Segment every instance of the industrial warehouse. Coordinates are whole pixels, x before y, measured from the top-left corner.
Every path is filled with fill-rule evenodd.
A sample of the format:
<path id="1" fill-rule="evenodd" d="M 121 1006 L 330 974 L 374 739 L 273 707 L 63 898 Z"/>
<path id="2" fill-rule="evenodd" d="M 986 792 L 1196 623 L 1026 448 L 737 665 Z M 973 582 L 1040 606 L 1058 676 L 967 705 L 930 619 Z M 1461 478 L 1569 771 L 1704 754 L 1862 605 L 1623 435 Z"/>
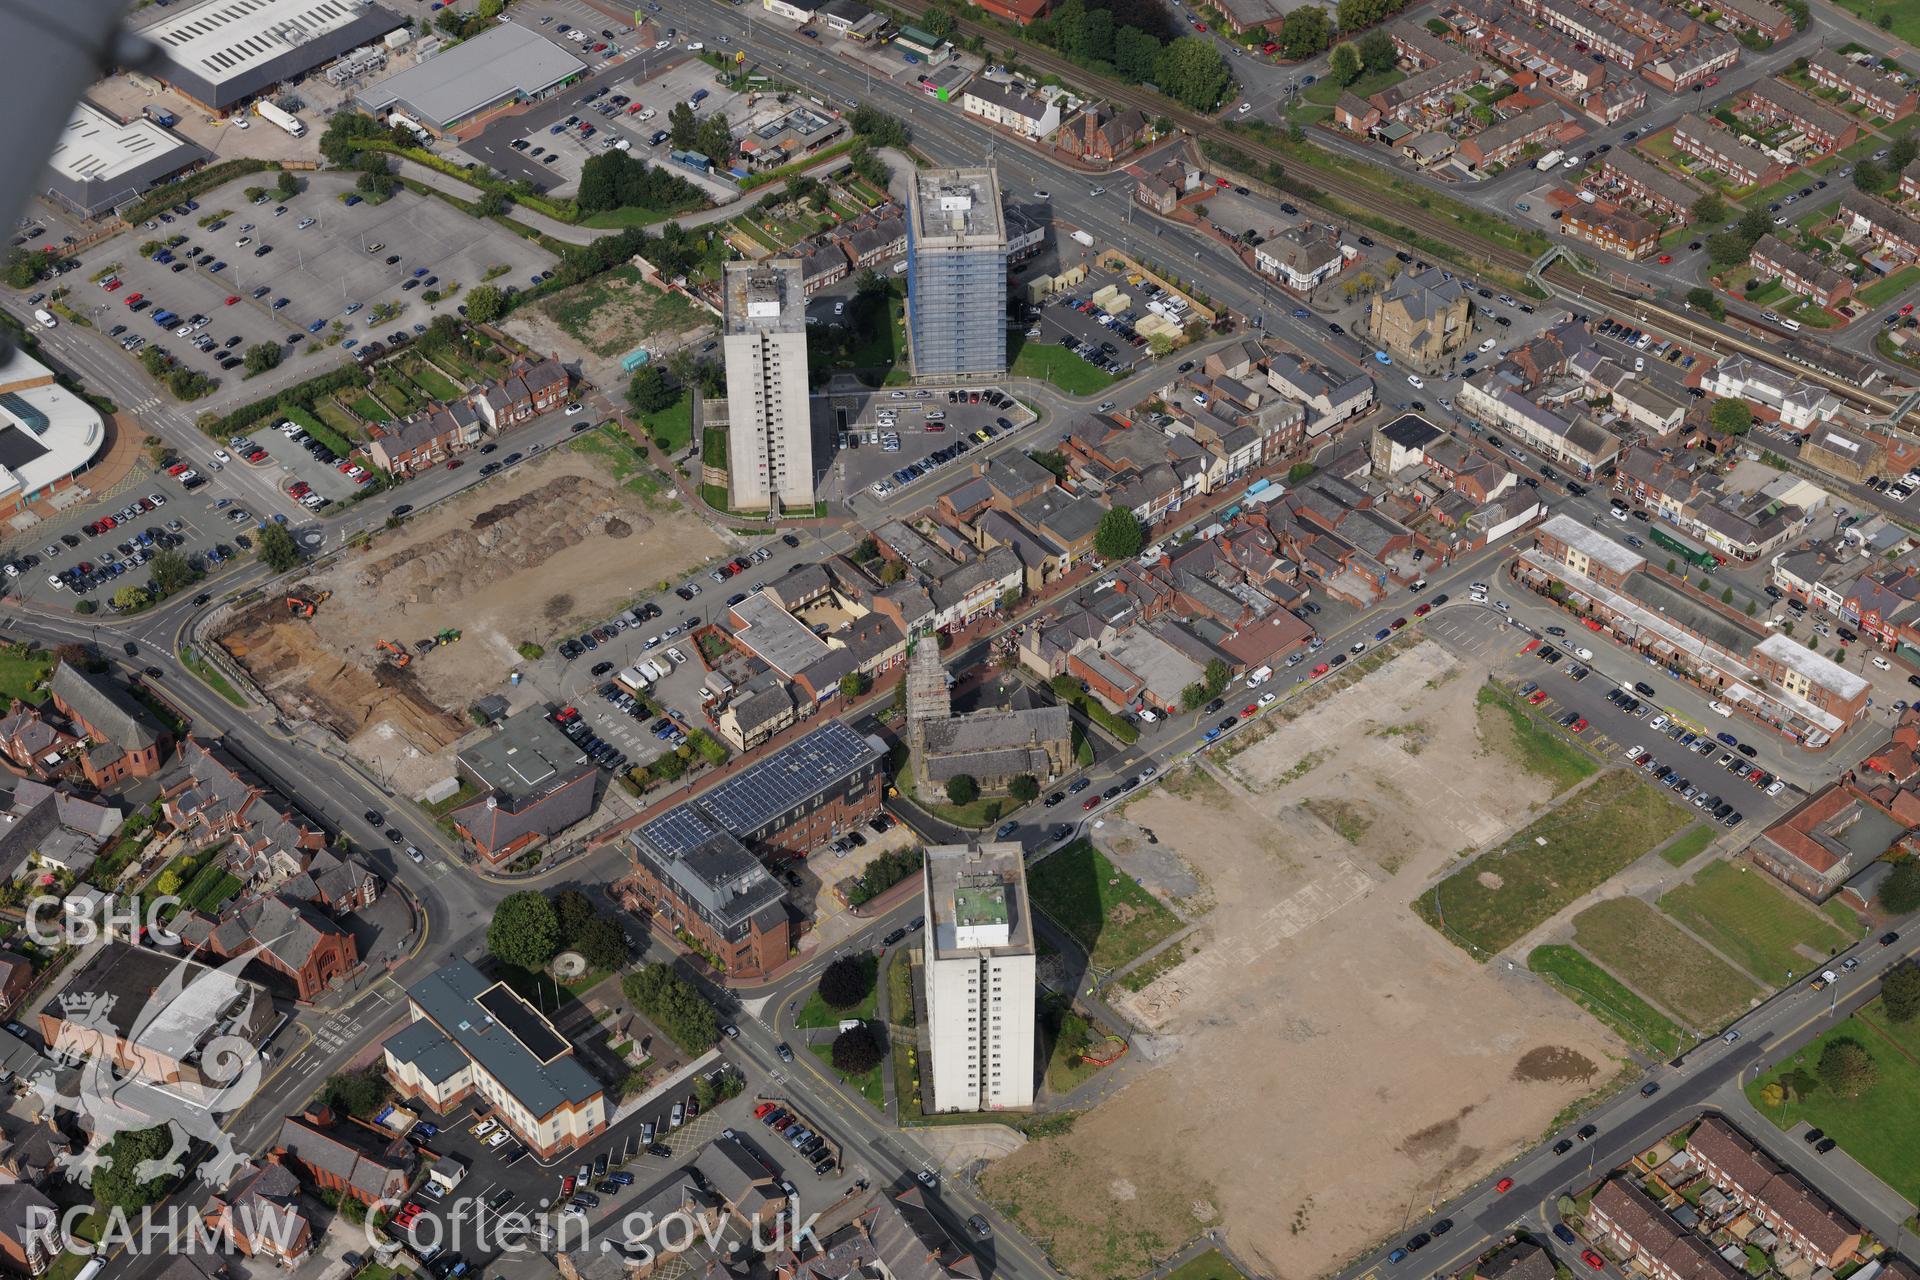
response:
<path id="1" fill-rule="evenodd" d="M 407 25 L 405 20 L 376 4 L 345 0 L 206 0 L 144 28 L 139 33 L 162 49 L 161 63 L 143 69 L 169 87 L 205 107 L 223 114 L 280 84 Z"/>
<path id="2" fill-rule="evenodd" d="M 538 99 L 586 72 L 587 65 L 553 42 L 518 24 L 507 21 L 444 52 L 368 87 L 355 98 L 359 106 L 378 115 L 397 113 L 440 135 L 501 104 Z"/>
<path id="3" fill-rule="evenodd" d="M 158 183 L 207 162 L 210 152 L 141 116 L 124 122 L 82 99 L 55 144 L 48 166 L 46 196 L 83 217 L 95 217 L 138 197 Z"/>

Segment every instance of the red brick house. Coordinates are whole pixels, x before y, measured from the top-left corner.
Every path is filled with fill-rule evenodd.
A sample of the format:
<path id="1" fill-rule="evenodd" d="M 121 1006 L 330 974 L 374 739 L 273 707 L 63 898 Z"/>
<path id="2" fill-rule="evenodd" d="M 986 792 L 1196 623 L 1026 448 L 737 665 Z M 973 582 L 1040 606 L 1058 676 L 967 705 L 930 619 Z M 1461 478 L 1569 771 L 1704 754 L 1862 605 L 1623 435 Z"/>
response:
<path id="1" fill-rule="evenodd" d="M 1149 130 L 1149 120 L 1139 109 L 1130 107 L 1117 112 L 1110 105 L 1096 104 L 1087 107 L 1064 123 L 1055 135 L 1055 148 L 1089 162 L 1110 163 L 1139 144 Z"/>
<path id="2" fill-rule="evenodd" d="M 1788 1246 L 1820 1268 L 1836 1268 L 1855 1255 L 1862 1241 L 1862 1230 L 1797 1175 L 1784 1169 L 1742 1132 L 1718 1115 L 1709 1114 L 1701 1120 L 1687 1140 L 1687 1149 L 1717 1188 L 1740 1203 Z"/>
<path id="3" fill-rule="evenodd" d="M 0 1267 L 17 1275 L 38 1276 L 44 1274 L 60 1253 L 57 1209 L 51 1200 L 37 1188 L 27 1183 L 0 1184 Z"/>
<path id="4" fill-rule="evenodd" d="M 225 959 L 253 950 L 254 962 L 290 982 L 299 1000 L 309 1002 L 360 967 L 355 937 L 308 903 L 280 895 L 261 895 L 243 901 L 217 921 L 199 912 L 188 913 L 173 926 L 189 946 L 202 947 Z"/>
<path id="5" fill-rule="evenodd" d="M 478 443 L 481 434 L 480 417 L 470 402 L 462 399 L 437 408 L 412 420 L 387 427 L 371 427 L 368 452 L 374 462 L 397 478 L 407 478 L 438 465 Z"/>
<path id="6" fill-rule="evenodd" d="M 290 1270 L 304 1262 L 311 1252 L 313 1227 L 299 1206 L 299 1178 L 279 1160 L 271 1159 L 247 1180 L 230 1199 L 212 1198 L 204 1216 L 210 1234 L 226 1237 L 243 1257 L 269 1259 Z"/>
<path id="7" fill-rule="evenodd" d="M 53 704 L 90 743 L 81 761 L 87 780 L 100 789 L 124 780 L 149 777 L 158 772 L 169 751 L 170 736 L 145 708 L 107 676 L 91 676 L 64 662 L 55 671 L 49 687 Z"/>
<path id="8" fill-rule="evenodd" d="M 299 1116 L 286 1117 L 273 1155 L 320 1190 L 351 1197 L 369 1206 L 383 1200 L 398 1200 L 409 1186 L 416 1155 L 404 1139 L 347 1117 L 337 1119 L 329 1108 L 320 1107 Z"/>
<path id="9" fill-rule="evenodd" d="M 1051 0 L 979 0 L 979 6 L 991 15 L 1024 27 L 1046 16 L 1051 7 Z"/>
<path id="10" fill-rule="evenodd" d="M 490 429 L 497 432 L 532 419 L 561 405 L 565 401 L 569 387 L 568 375 L 557 359 L 547 358 L 530 364 L 521 362 L 503 379 L 486 390 L 477 402 L 477 408 Z"/>
<path id="11" fill-rule="evenodd" d="M 0 951 L 0 1014 L 10 1014 L 31 987 L 33 979 L 33 967 L 27 959 L 9 951 Z"/>

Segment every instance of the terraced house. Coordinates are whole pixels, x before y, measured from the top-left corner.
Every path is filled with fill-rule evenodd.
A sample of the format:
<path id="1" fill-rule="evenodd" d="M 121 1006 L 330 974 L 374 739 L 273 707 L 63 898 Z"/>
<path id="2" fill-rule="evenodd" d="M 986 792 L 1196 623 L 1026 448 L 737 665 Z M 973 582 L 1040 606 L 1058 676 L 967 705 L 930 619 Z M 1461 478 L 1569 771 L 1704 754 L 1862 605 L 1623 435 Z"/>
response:
<path id="1" fill-rule="evenodd" d="M 1791 86 L 1777 80 L 1763 79 L 1753 85 L 1740 109 L 1747 114 L 1760 117 L 1771 125 L 1786 123 L 1797 129 L 1812 148 L 1823 154 L 1849 146 L 1859 138 L 1859 126 L 1852 118 Z"/>
<path id="2" fill-rule="evenodd" d="M 1612 193 L 1634 200 L 1652 210 L 1676 218 L 1688 218 L 1694 202 L 1700 198 L 1701 191 L 1632 152 L 1624 149 L 1617 149 L 1603 159 L 1600 169 L 1601 178 L 1612 185 Z"/>
<path id="3" fill-rule="evenodd" d="M 1726 177 L 1737 186 L 1750 186 L 1775 181 L 1786 174 L 1786 166 L 1727 130 L 1694 114 L 1686 114 L 1675 123 L 1671 141 L 1677 150 Z"/>
<path id="4" fill-rule="evenodd" d="M 1829 307 L 1853 293 L 1853 280 L 1843 273 L 1827 266 L 1769 233 L 1756 242 L 1750 254 L 1749 265 L 1759 276 L 1778 281 L 1791 292 L 1806 296 L 1822 307 Z"/>
<path id="5" fill-rule="evenodd" d="M 1631 73 L 1660 52 L 1653 42 L 1573 0 L 1522 0 L 1518 7 L 1546 25 L 1590 46 Z"/>
<path id="6" fill-rule="evenodd" d="M 1720 1257 L 1707 1241 L 1683 1229 L 1643 1192 L 1617 1176 L 1606 1181 L 1594 1196 L 1587 1212 L 1587 1226 L 1617 1253 L 1632 1259 L 1653 1280 L 1739 1280 L 1744 1274 Z"/>
<path id="7" fill-rule="evenodd" d="M 1025 139 L 1038 140 L 1052 133 L 1060 125 L 1061 115 L 1056 99 L 1044 92 L 1031 92 L 1023 85 L 998 81 L 982 77 L 969 82 L 962 95 L 962 110 L 1006 129 Z"/>
<path id="8" fill-rule="evenodd" d="M 1853 232 L 1866 238 L 1883 251 L 1904 259 L 1920 258 L 1920 222 L 1881 198 L 1850 190 L 1842 199 L 1838 217 Z"/>
<path id="9" fill-rule="evenodd" d="M 1724 21 L 1736 29 L 1753 32 L 1768 39 L 1779 40 L 1792 35 L 1795 29 L 1791 16 L 1782 9 L 1763 0 L 1724 0 L 1715 6 Z"/>
<path id="10" fill-rule="evenodd" d="M 1784 1169 L 1740 1131 L 1718 1115 L 1704 1116 L 1687 1140 L 1687 1148 L 1717 1188 L 1732 1197 L 1779 1237 L 1781 1244 L 1820 1268 L 1837 1268 L 1853 1256 L 1861 1244 L 1861 1229 L 1798 1176 Z"/>
<path id="11" fill-rule="evenodd" d="M 1875 115 L 1889 119 L 1898 119 L 1912 113 L 1920 103 L 1920 94 L 1894 76 L 1874 69 L 1869 62 L 1857 62 L 1853 57 L 1822 49 L 1809 59 L 1807 75 L 1816 85 L 1842 93 L 1852 102 L 1864 107 Z M 1871 55 L 1857 55 L 1869 59 Z"/>
<path id="12" fill-rule="evenodd" d="M 1470 170 L 1483 171 L 1494 165 L 1508 165 L 1519 159 L 1529 145 L 1546 145 L 1560 133 L 1567 121 L 1558 105 L 1543 103 L 1529 108 L 1466 139 L 1460 144 L 1459 155 Z"/>
<path id="13" fill-rule="evenodd" d="M 1582 240 L 1608 252 L 1634 260 L 1647 256 L 1658 247 L 1661 229 L 1647 219 L 1621 208 L 1577 203 L 1567 208 L 1560 221 L 1561 234 Z"/>
<path id="14" fill-rule="evenodd" d="M 1741 45 L 1732 37 L 1719 32 L 1707 35 L 1677 51 L 1664 54 L 1640 69 L 1642 77 L 1669 93 L 1685 92 L 1732 67 L 1738 62 Z"/>

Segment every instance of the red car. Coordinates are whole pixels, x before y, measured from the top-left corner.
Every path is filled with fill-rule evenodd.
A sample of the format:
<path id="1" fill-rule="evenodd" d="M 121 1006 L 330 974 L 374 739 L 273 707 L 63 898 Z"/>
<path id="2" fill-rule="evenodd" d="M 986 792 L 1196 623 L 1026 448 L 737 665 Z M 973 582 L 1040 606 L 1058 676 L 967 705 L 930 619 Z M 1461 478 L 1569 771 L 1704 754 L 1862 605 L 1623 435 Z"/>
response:
<path id="1" fill-rule="evenodd" d="M 1543 690 L 1536 690 L 1536 692 L 1528 696 L 1527 700 L 1530 705 L 1538 705 L 1546 701 L 1549 695 Z"/>
<path id="2" fill-rule="evenodd" d="M 1092 810 L 1099 802 L 1099 797 L 1096 795 L 1087 798 L 1082 805 L 1083 810 L 1088 811 Z"/>
<path id="3" fill-rule="evenodd" d="M 577 719 L 579 715 L 578 709 L 570 705 L 562 708 L 554 717 L 555 723 L 564 725 L 572 720 Z"/>
<path id="4" fill-rule="evenodd" d="M 1408 620 L 1404 617 L 1397 617 L 1390 625 L 1392 630 L 1398 630 L 1404 628 L 1407 624 Z"/>
<path id="5" fill-rule="evenodd" d="M 228 295 L 224 301 L 224 305 L 229 306 L 237 304 L 240 299 L 238 295 Z"/>
<path id="6" fill-rule="evenodd" d="M 1430 612 L 1432 608 L 1431 603 L 1424 603 L 1416 607 L 1415 611 L 1415 617 L 1424 616 Z"/>
<path id="7" fill-rule="evenodd" d="M 754 1118 L 758 1119 L 762 1118 L 774 1109 L 775 1104 L 768 1102 L 764 1102 L 755 1107 L 753 1112 Z"/>
<path id="8" fill-rule="evenodd" d="M 1658 256 L 1658 260 L 1661 265 L 1666 265 L 1671 263 L 1672 259 L 1672 254 L 1663 253 Z"/>
<path id="9" fill-rule="evenodd" d="M 123 286 L 123 282 L 116 278 L 105 282 L 103 286 L 107 292 L 116 292 Z"/>
<path id="10" fill-rule="evenodd" d="M 129 306 L 141 301 L 144 296 L 141 292 L 135 292 L 126 296 L 123 301 Z"/>
<path id="11" fill-rule="evenodd" d="M 1310 674 L 1314 677 L 1319 677 L 1327 674 L 1330 669 L 1330 665 L 1326 663 L 1321 663 L 1314 668 Z"/>
<path id="12" fill-rule="evenodd" d="M 1606 1264 L 1603 1258 L 1595 1251 L 1589 1249 L 1582 1252 L 1582 1259 L 1591 1267 L 1596 1270 L 1603 1270 Z"/>
<path id="13" fill-rule="evenodd" d="M 1900 309 L 1900 314 L 1905 315 L 1911 315 L 1915 309 L 1915 303 L 1906 303 Z"/>
<path id="14" fill-rule="evenodd" d="M 1241 713 L 1242 718 L 1249 718 L 1257 713 L 1257 704 L 1248 704 Z"/>
<path id="15" fill-rule="evenodd" d="M 1509 1177 L 1504 1177 L 1495 1184 L 1495 1188 L 1496 1193 L 1504 1193 L 1510 1190 L 1514 1184 L 1513 1179 Z"/>
<path id="16" fill-rule="evenodd" d="M 574 1175 L 568 1175 L 563 1178 L 563 1184 L 560 1193 L 562 1197 L 570 1196 L 575 1186 L 575 1179 Z"/>
<path id="17" fill-rule="evenodd" d="M 1269 41 L 1262 44 L 1262 53 L 1270 56 L 1278 51 L 1279 47 L 1275 42 Z"/>
<path id="18" fill-rule="evenodd" d="M 1208 28 L 1204 22 L 1194 22 L 1194 29 L 1198 32 L 1203 33 L 1207 32 Z"/>
<path id="19" fill-rule="evenodd" d="M 445 469 L 450 471 L 461 468 L 465 463 L 459 459 L 451 459 L 445 464 Z"/>
<path id="20" fill-rule="evenodd" d="M 188 464 L 183 462 L 174 464 L 167 468 L 168 474 L 177 477 L 185 472 L 188 468 Z"/>
<path id="21" fill-rule="evenodd" d="M 1578 734 L 1582 732 L 1589 727 L 1589 721 L 1583 717 L 1577 720 L 1569 727 L 1573 733 Z"/>

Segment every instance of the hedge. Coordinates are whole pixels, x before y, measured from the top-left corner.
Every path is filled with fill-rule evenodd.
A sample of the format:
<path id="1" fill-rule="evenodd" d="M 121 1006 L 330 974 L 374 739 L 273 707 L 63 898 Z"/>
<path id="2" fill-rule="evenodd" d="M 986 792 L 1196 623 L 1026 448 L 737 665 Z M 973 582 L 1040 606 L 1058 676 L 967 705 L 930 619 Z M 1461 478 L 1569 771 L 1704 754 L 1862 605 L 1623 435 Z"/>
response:
<path id="1" fill-rule="evenodd" d="M 281 164 L 255 158 L 240 158 L 205 168 L 184 179 L 157 189 L 121 212 L 120 217 L 131 225 L 137 225 L 178 204 L 245 174 L 281 169 Z"/>
<path id="2" fill-rule="evenodd" d="M 270 415 L 284 414 L 289 407 L 309 405 L 318 396 L 364 383 L 365 373 L 355 364 L 349 363 L 287 388 L 272 396 L 246 404 L 216 418 L 202 417 L 197 424 L 204 433 L 218 441 L 242 432 Z"/>
<path id="3" fill-rule="evenodd" d="M 513 203 L 535 210 L 559 221 L 571 224 L 579 222 L 581 215 L 572 203 L 559 204 L 540 196 L 526 193 L 483 172 L 476 172 L 423 149 L 402 147 L 378 140 L 355 139 L 353 149 L 357 151 L 371 150 L 392 154 L 418 163 L 483 191 L 496 192 L 510 198 Z"/>
<path id="4" fill-rule="evenodd" d="M 356 446 L 323 423 L 304 406 L 290 405 L 283 408 L 288 419 L 300 426 L 311 437 L 340 458 L 347 458 L 354 453 Z"/>
<path id="5" fill-rule="evenodd" d="M 1053 688 L 1056 695 L 1067 702 L 1124 744 L 1130 745 L 1138 740 L 1139 732 L 1134 725 L 1112 713 L 1096 699 L 1080 689 L 1070 677 L 1061 676 L 1054 679 Z"/>

